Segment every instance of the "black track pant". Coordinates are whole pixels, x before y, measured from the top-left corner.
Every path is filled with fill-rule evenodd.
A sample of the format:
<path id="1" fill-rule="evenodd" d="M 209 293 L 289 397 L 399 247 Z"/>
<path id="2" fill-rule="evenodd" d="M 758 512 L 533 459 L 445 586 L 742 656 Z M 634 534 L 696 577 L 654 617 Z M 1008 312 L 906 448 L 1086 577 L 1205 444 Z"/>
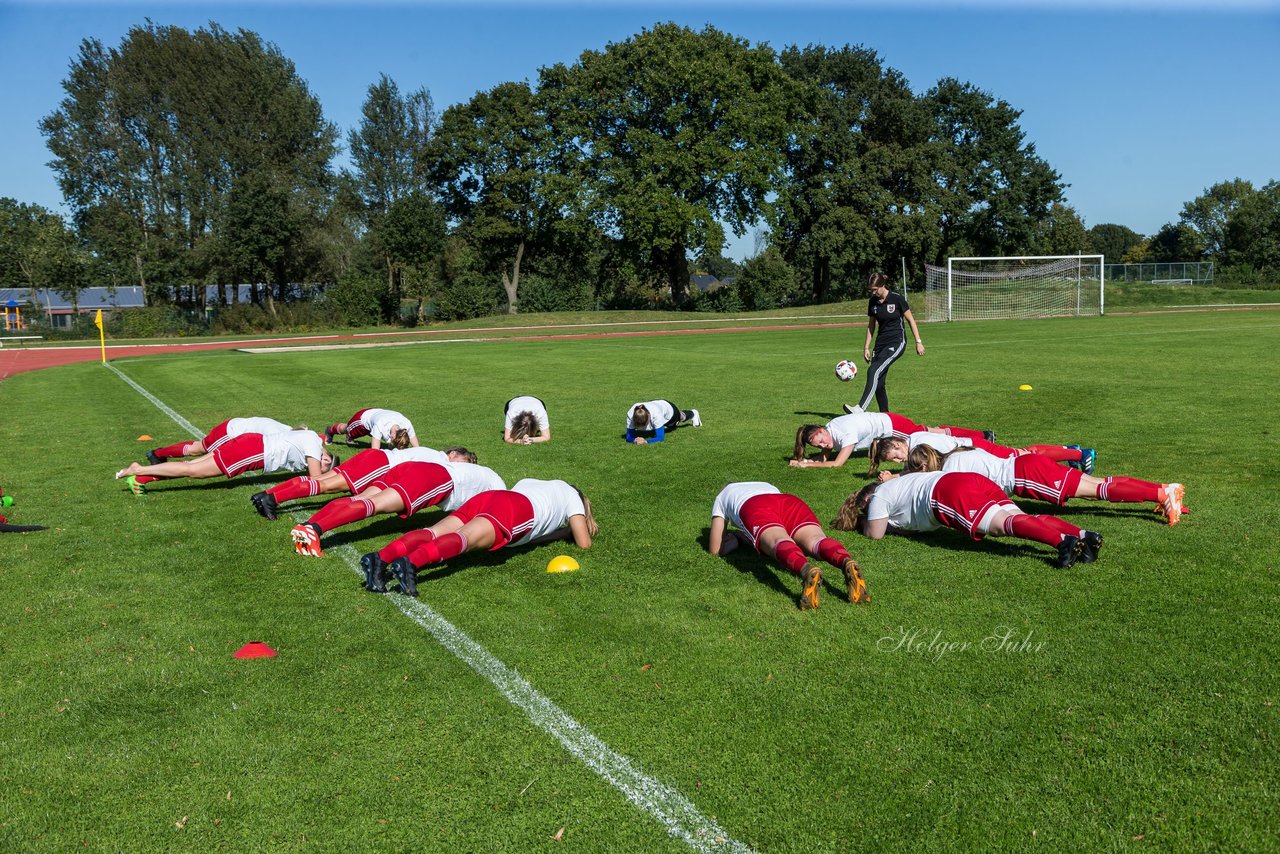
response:
<path id="1" fill-rule="evenodd" d="M 867 370 L 866 384 L 859 405 L 864 411 L 868 411 L 873 395 L 881 412 L 890 412 L 886 384 L 887 374 L 891 365 L 905 352 L 906 341 L 905 335 L 897 343 L 882 347 L 878 341 Z"/>

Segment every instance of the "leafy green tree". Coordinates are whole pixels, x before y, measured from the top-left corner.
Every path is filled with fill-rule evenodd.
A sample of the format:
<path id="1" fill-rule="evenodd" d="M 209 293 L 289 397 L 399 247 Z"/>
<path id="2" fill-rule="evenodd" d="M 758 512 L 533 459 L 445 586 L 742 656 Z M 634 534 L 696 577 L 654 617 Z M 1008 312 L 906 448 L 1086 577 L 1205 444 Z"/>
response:
<path id="1" fill-rule="evenodd" d="M 1070 206 L 1056 201 L 1050 208 L 1045 217 L 1038 223 L 1031 248 L 1033 254 L 1056 255 L 1085 254 L 1093 252 L 1090 236 L 1077 212 Z"/>
<path id="2" fill-rule="evenodd" d="M 789 306 L 802 303 L 805 297 L 805 289 L 801 287 L 794 270 L 787 262 L 778 247 L 769 247 L 761 254 L 745 262 L 741 274 L 734 283 L 738 296 L 748 310 L 763 310 Z"/>
<path id="3" fill-rule="evenodd" d="M 428 176 L 430 148 L 437 121 L 431 96 L 425 87 L 402 95 L 397 84 L 383 73 L 377 83 L 370 86 L 362 110 L 361 125 L 349 132 L 348 141 L 355 170 L 348 174 L 367 234 L 383 260 L 391 304 L 398 305 L 407 268 L 415 262 L 402 253 L 410 246 L 402 238 L 409 225 L 404 220 L 404 207 L 398 221 L 388 234 L 384 228 L 397 205 L 412 197 L 423 198 L 431 189 Z M 439 240 L 433 240 L 433 251 L 438 251 Z M 429 219 L 434 222 L 436 214 L 428 212 Z M 408 203 L 417 210 L 419 201 Z"/>
<path id="4" fill-rule="evenodd" d="M 1165 262 L 1199 261 L 1204 255 L 1204 246 L 1201 234 L 1184 222 L 1165 224 L 1148 242 L 1145 261 L 1160 263 Z"/>
<path id="5" fill-rule="evenodd" d="M 617 237 L 638 265 L 661 271 L 677 304 L 685 302 L 689 288 L 689 251 L 719 254 L 724 241 L 724 222 L 740 235 L 766 212 L 766 198 L 781 171 L 791 103 L 787 83 L 768 45 L 755 46 L 708 26 L 699 32 L 667 22 L 600 51 L 585 51 L 572 67 L 558 65 L 541 70 L 540 93 L 548 98 L 549 123 L 561 135 L 567 172 L 581 171 L 581 201 L 602 230 Z"/>
<path id="6" fill-rule="evenodd" d="M 1256 192 L 1251 182 L 1237 178 L 1216 184 L 1206 189 L 1200 196 L 1184 205 L 1181 214 L 1181 222 L 1193 228 L 1199 236 L 1204 254 L 1214 260 L 1223 260 L 1226 244 L 1227 225 L 1234 211 Z"/>
<path id="7" fill-rule="evenodd" d="M 37 289 L 50 289 L 66 297 L 77 309 L 80 291 L 87 286 L 91 257 L 81 243 L 78 234 L 57 215 L 38 205 L 20 203 L 10 198 L 0 198 L 0 282 L 22 282 L 30 291 L 34 303 Z"/>
<path id="8" fill-rule="evenodd" d="M 1034 143 L 1028 143 L 1018 123 L 1021 111 L 970 84 L 946 77 L 923 97 L 932 117 L 933 167 L 938 186 L 936 202 L 940 215 L 941 237 L 934 260 L 940 264 L 946 256 L 961 253 L 982 256 L 1023 254 L 1032 243 L 1040 222 L 1048 216 L 1051 205 L 1062 200 L 1060 175 L 1036 154 Z"/>
<path id="9" fill-rule="evenodd" d="M 387 257 L 395 259 L 401 284 L 397 295 L 416 299 L 418 320 L 425 320 L 425 307 L 436 279 L 432 262 L 443 252 L 446 235 L 446 224 L 441 206 L 423 192 L 414 192 L 397 199 L 390 207 L 379 226 L 379 245 L 383 247 Z M 397 299 L 395 306 L 397 312 L 399 307 Z"/>
<path id="10" fill-rule="evenodd" d="M 1258 271 L 1267 271 L 1273 275 L 1280 274 L 1280 181 L 1271 181 L 1261 189 L 1243 199 L 1230 216 L 1225 233 L 1225 258 L 1228 263 L 1246 265 Z"/>
<path id="11" fill-rule="evenodd" d="M 98 40 L 85 39 L 63 85 L 66 95 L 57 110 L 40 121 L 62 191 L 95 247 L 121 267 L 126 257 L 137 281 L 155 295 L 172 286 L 188 286 L 199 303 L 207 280 L 221 280 L 252 250 L 218 234 L 237 183 L 248 182 L 239 195 L 257 195 L 264 187 L 289 196 L 291 210 L 303 215 L 304 227 L 314 227 L 330 190 L 328 165 L 335 152 L 337 134 L 289 60 L 249 31 L 229 32 L 214 24 L 194 32 L 150 23 L 130 29 L 119 48 L 107 50 Z M 274 250 L 283 260 L 300 261 L 292 222 L 282 229 L 283 244 Z M 277 262 L 274 273 L 282 275 L 289 265 Z"/>
<path id="12" fill-rule="evenodd" d="M 787 173 L 778 192 L 776 225 L 772 236 L 789 262 L 808 274 L 814 301 L 825 301 L 834 285 L 846 296 L 860 289 L 867 270 L 893 265 L 900 256 L 931 255 L 937 232 L 927 204 L 935 190 L 926 146 L 930 129 L 928 117 L 900 72 L 883 65 L 876 52 L 862 46 L 833 49 L 813 45 L 803 49 L 791 47 L 781 53 L 781 65 L 798 86 L 797 99 L 803 109 L 787 149 Z"/>
<path id="13" fill-rule="evenodd" d="M 697 270 L 713 276 L 720 280 L 738 275 L 742 268 L 739 263 L 720 254 L 713 255 L 703 250 L 698 256 L 695 262 Z"/>
<path id="14" fill-rule="evenodd" d="M 1141 246 L 1144 242 L 1144 237 L 1126 226 L 1110 223 L 1105 223 L 1091 227 L 1088 231 L 1089 241 L 1093 252 L 1103 254 L 1108 263 L 1122 262 L 1127 253 L 1135 247 Z"/>
<path id="15" fill-rule="evenodd" d="M 467 103 L 453 106 L 445 112 L 436 138 L 434 171 L 442 185 L 447 214 L 455 219 L 485 260 L 485 267 L 499 271 L 509 313 L 518 313 L 521 270 L 528 257 L 547 251 L 565 222 L 577 191 L 576 184 L 563 168 L 542 101 L 525 83 L 508 82 L 476 95 Z"/>

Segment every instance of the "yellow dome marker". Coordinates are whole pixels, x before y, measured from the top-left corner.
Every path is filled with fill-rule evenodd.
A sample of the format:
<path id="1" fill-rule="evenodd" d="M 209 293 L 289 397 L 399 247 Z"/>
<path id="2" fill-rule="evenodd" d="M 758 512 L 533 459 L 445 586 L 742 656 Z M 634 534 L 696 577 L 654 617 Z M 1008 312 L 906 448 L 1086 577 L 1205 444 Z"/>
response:
<path id="1" fill-rule="evenodd" d="M 580 567 L 578 563 L 574 558 L 565 555 L 561 555 L 554 558 L 547 564 L 547 573 L 564 573 L 578 570 Z"/>
<path id="2" fill-rule="evenodd" d="M 1024 391 L 1029 391 L 1033 389 L 1032 385 L 1027 384 L 1023 384 L 1019 386 L 1019 390 Z"/>

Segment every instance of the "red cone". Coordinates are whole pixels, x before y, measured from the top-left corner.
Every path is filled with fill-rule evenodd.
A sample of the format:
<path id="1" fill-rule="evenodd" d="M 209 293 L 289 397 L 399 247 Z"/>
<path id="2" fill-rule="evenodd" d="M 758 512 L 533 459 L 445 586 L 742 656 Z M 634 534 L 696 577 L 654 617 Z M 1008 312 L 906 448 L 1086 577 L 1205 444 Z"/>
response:
<path id="1" fill-rule="evenodd" d="M 240 659 L 263 658 L 275 657 L 277 654 L 275 650 L 267 644 L 260 641 L 252 641 L 247 643 L 234 653 L 234 658 Z"/>

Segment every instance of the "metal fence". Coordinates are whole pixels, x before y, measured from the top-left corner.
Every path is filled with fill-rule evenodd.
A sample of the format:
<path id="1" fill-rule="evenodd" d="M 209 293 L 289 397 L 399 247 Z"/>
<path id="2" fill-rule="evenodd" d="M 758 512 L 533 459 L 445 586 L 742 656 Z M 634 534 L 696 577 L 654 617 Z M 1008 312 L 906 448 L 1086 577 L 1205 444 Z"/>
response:
<path id="1" fill-rule="evenodd" d="M 1193 284 L 1212 284 L 1214 280 L 1214 262 L 1177 262 L 1113 264 L 1106 264 L 1106 281 L 1116 283 Z"/>

